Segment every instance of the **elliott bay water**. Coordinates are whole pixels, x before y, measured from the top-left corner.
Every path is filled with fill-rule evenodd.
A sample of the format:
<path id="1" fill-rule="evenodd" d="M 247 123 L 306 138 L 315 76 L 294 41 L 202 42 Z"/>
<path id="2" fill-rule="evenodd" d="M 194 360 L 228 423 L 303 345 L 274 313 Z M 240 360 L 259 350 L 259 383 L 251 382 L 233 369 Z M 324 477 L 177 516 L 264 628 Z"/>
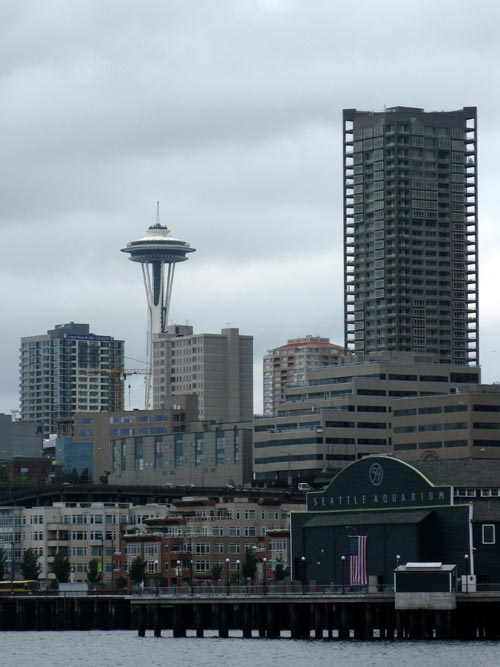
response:
<path id="1" fill-rule="evenodd" d="M 279 640 L 232 637 L 223 640 L 216 637 L 174 639 L 166 632 L 162 638 L 155 638 L 151 635 L 140 639 L 134 631 L 93 632 L 0 632 L 0 666 L 5 667 L 146 667 L 224 667 L 230 665 L 236 667 L 317 667 L 402 667 L 448 667 L 471 664 L 475 667 L 500 665 L 500 642 L 483 641 L 479 642 L 376 642 L 277 639 Z"/>

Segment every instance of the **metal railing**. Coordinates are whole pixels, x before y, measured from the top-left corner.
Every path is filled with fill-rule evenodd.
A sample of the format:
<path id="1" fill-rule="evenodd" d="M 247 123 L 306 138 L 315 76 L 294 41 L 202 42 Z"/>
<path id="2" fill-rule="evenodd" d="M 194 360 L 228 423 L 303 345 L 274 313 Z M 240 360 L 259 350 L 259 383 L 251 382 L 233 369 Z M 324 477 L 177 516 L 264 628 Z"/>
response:
<path id="1" fill-rule="evenodd" d="M 257 584 L 250 583 L 246 585 L 227 583 L 222 581 L 215 584 L 194 584 L 191 588 L 189 584 L 173 587 L 135 587 L 130 591 L 131 595 L 141 597 L 237 597 L 274 597 L 306 595 L 310 596 L 367 595 L 378 595 L 382 594 L 393 595 L 393 585 L 363 586 L 356 586 L 333 584 L 328 585 L 312 584 L 302 584 L 298 582 L 270 582 L 266 585 L 261 583 Z"/>

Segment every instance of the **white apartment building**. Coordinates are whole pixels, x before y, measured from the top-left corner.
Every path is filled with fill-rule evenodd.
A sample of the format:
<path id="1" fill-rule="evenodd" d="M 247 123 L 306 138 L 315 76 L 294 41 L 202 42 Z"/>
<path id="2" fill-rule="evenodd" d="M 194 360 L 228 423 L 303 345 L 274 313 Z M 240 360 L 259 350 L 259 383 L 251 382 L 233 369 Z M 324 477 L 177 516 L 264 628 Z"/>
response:
<path id="1" fill-rule="evenodd" d="M 101 559 L 104 583 L 109 586 L 112 582 L 113 564 L 113 556 L 120 548 L 120 536 L 126 529 L 140 528 L 146 520 L 165 517 L 168 511 L 167 506 L 157 505 L 135 506 L 129 503 L 81 503 L 60 502 L 48 507 L 23 508 L 20 513 L 20 525 L 16 535 L 15 549 L 20 561 L 25 550 L 33 549 L 38 556 L 38 561 L 41 566 L 40 580 L 50 583 L 55 577 L 51 569 L 57 551 L 62 548 L 66 549 L 72 566 L 71 581 L 84 583 L 87 579 L 87 568 L 91 559 Z"/>
<path id="2" fill-rule="evenodd" d="M 169 325 L 164 333 L 156 334 L 153 338 L 153 409 L 161 409 L 176 396 L 194 394 L 198 396 L 199 420 L 210 419 L 227 422 L 249 421 L 253 415 L 253 336 L 240 335 L 237 328 L 223 329 L 220 334 L 194 334 L 192 325 Z"/>

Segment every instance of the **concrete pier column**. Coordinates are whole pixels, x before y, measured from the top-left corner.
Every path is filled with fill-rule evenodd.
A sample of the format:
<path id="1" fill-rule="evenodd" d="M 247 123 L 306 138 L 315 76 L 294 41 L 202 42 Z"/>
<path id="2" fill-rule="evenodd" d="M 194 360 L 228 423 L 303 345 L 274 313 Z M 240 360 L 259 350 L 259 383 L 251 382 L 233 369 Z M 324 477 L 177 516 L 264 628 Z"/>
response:
<path id="1" fill-rule="evenodd" d="M 349 615 L 347 605 L 346 603 L 340 603 L 340 615 L 339 638 L 342 639 L 349 639 L 350 635 L 349 630 L 350 630 Z"/>
<path id="2" fill-rule="evenodd" d="M 16 602 L 15 615 L 15 624 L 16 630 L 24 630 L 25 626 L 24 601 L 17 598 Z"/>
<path id="3" fill-rule="evenodd" d="M 398 610 L 397 612 L 396 610 L 396 623 L 397 639 L 400 640 L 405 638 L 404 625 L 404 621 L 402 612 Z"/>
<path id="4" fill-rule="evenodd" d="M 159 606 L 158 604 L 154 606 L 153 613 L 153 620 L 154 636 L 157 637 L 161 637 L 161 611 Z"/>
<path id="5" fill-rule="evenodd" d="M 229 634 L 228 621 L 228 610 L 226 604 L 221 604 L 219 610 L 219 617 L 218 632 L 220 638 L 227 638 Z"/>
<path id="6" fill-rule="evenodd" d="M 363 632 L 365 640 L 373 640 L 373 607 L 371 604 L 365 603 L 364 626 L 364 632 Z"/>
<path id="7" fill-rule="evenodd" d="M 331 604 L 327 604 L 325 608 L 325 621 L 328 634 L 328 639 L 333 639 L 333 609 Z"/>
<path id="8" fill-rule="evenodd" d="M 267 608 L 266 612 L 267 622 L 266 624 L 267 628 L 267 637 L 272 638 L 280 638 L 279 615 L 279 611 L 276 605 L 267 603 Z"/>
<path id="9" fill-rule="evenodd" d="M 324 605 L 316 604 L 314 608 L 314 635 L 316 639 L 323 639 L 323 629 L 325 624 L 324 621 Z"/>
<path id="10" fill-rule="evenodd" d="M 421 633 L 421 614 L 423 613 L 415 610 L 410 610 L 409 615 L 410 635 L 410 639 L 414 640 L 422 638 Z"/>
<path id="11" fill-rule="evenodd" d="M 309 606 L 295 603 L 290 605 L 290 623 L 291 637 L 294 639 L 301 639 L 309 637 L 309 620 L 307 611 Z"/>
<path id="12" fill-rule="evenodd" d="M 252 638 L 252 604 L 245 604 L 243 608 L 243 638 Z"/>
<path id="13" fill-rule="evenodd" d="M 145 610 L 143 605 L 139 605 L 137 609 L 137 617 L 138 637 L 145 637 L 146 633 L 146 615 Z"/>
<path id="14" fill-rule="evenodd" d="M 258 630 L 259 638 L 264 638 L 266 635 L 266 604 L 259 604 L 255 606 L 255 610 Z"/>
<path id="15" fill-rule="evenodd" d="M 177 638 L 186 636 L 186 626 L 184 620 L 184 610 L 182 605 L 176 604 L 173 609 L 173 636 Z"/>
<path id="16" fill-rule="evenodd" d="M 194 608 L 194 617 L 196 632 L 196 637 L 203 638 L 204 634 L 203 611 L 203 607 L 201 604 L 197 604 Z"/>

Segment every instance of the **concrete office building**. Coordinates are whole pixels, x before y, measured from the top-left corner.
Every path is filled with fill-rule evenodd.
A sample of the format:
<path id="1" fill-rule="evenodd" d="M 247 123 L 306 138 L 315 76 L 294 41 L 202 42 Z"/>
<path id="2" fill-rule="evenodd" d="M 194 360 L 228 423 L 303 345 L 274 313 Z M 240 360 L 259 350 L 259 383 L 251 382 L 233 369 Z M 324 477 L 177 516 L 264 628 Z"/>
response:
<path id="1" fill-rule="evenodd" d="M 477 114 L 475 106 L 449 112 L 426 112 L 421 108 L 393 107 L 381 112 L 365 112 L 347 108 L 343 115 L 344 151 L 344 209 L 345 347 L 359 354 L 382 350 L 437 354 L 444 363 L 476 365 L 479 361 L 478 317 L 477 163 Z"/>
<path id="2" fill-rule="evenodd" d="M 56 449 L 56 462 L 68 474 L 75 470 L 80 475 L 90 470 L 90 478 L 97 483 L 104 475 L 111 484 L 132 485 L 171 485 L 216 486 L 249 484 L 252 479 L 252 422 L 231 422 L 197 421 L 197 396 L 177 396 L 174 403 L 159 410 L 139 410 L 97 414 L 91 413 L 81 413 L 74 416 L 73 435 L 58 438 Z"/>
<path id="3" fill-rule="evenodd" d="M 153 336 L 153 409 L 160 409 L 176 396 L 192 394 L 198 396 L 199 420 L 216 420 L 226 422 L 237 422 L 251 420 L 253 415 L 253 336 L 240 335 L 237 328 L 223 329 L 220 334 L 195 334 L 191 325 L 172 325 L 166 327 L 165 332 Z"/>
<path id="4" fill-rule="evenodd" d="M 123 368 L 124 350 L 124 341 L 108 336 L 91 334 L 88 324 L 70 323 L 57 326 L 43 335 L 21 338 L 20 361 L 20 397 L 21 419 L 38 424 L 45 439 L 52 433 L 64 434 L 69 432 L 69 421 L 77 411 L 102 411 L 123 409 L 122 382 L 119 375 L 112 373 L 114 369 Z"/>
<path id="5" fill-rule="evenodd" d="M 111 441 L 109 483 L 131 485 L 135 484 L 156 486 L 160 485 L 204 487 L 221 487 L 225 485 L 240 486 L 250 484 L 252 480 L 252 422 L 218 423 L 204 421 L 195 421 L 190 423 L 183 432 L 160 435 L 136 435 L 113 437 Z"/>
<path id="6" fill-rule="evenodd" d="M 112 454 L 116 442 L 120 442 L 125 438 L 139 438 L 138 449 L 143 438 L 153 437 L 156 443 L 160 443 L 165 435 L 169 433 L 176 434 L 185 431 L 191 422 L 197 418 L 197 404 L 196 397 L 178 397 L 174 405 L 157 411 L 143 410 L 123 411 L 99 413 L 85 412 L 74 415 L 71 426 L 71 435 L 59 437 L 56 442 L 56 463 L 67 475 L 74 470 L 80 475 L 87 473 L 96 484 L 103 475 L 109 475 L 112 469 Z M 130 451 L 135 451 L 135 447 Z"/>
<path id="7" fill-rule="evenodd" d="M 302 386 L 286 388 L 285 399 L 275 416 L 256 419 L 254 426 L 254 478 L 259 483 L 295 484 L 299 480 L 312 482 L 317 476 L 330 470 L 344 468 L 347 464 L 371 454 L 392 452 L 394 410 L 403 397 L 420 397 L 449 394 L 457 389 L 480 381 L 480 367 L 465 367 L 461 365 L 442 364 L 437 356 L 407 353 L 375 353 L 366 357 L 350 356 L 342 358 L 338 366 L 311 371 L 308 381 Z"/>
<path id="8" fill-rule="evenodd" d="M 274 415 L 285 396 L 285 389 L 288 385 L 305 382 L 308 371 L 316 368 L 332 366 L 338 363 L 338 356 L 344 353 L 344 348 L 330 342 L 330 338 L 309 335 L 305 337 L 288 340 L 287 344 L 276 348 L 270 349 L 263 359 L 263 400 L 264 416 Z"/>
<path id="9" fill-rule="evenodd" d="M 0 414 L 0 460 L 4 461 L 13 459 L 14 457 L 33 458 L 42 457 L 42 437 L 41 430 L 37 424 L 33 422 L 14 421 L 10 415 Z"/>
<path id="10" fill-rule="evenodd" d="M 411 397 L 398 400 L 394 405 L 393 414 L 393 448 L 395 456 L 406 461 L 433 461 L 441 459 L 500 459 L 500 385 L 464 385 L 456 389 L 456 393 L 446 395 Z"/>

